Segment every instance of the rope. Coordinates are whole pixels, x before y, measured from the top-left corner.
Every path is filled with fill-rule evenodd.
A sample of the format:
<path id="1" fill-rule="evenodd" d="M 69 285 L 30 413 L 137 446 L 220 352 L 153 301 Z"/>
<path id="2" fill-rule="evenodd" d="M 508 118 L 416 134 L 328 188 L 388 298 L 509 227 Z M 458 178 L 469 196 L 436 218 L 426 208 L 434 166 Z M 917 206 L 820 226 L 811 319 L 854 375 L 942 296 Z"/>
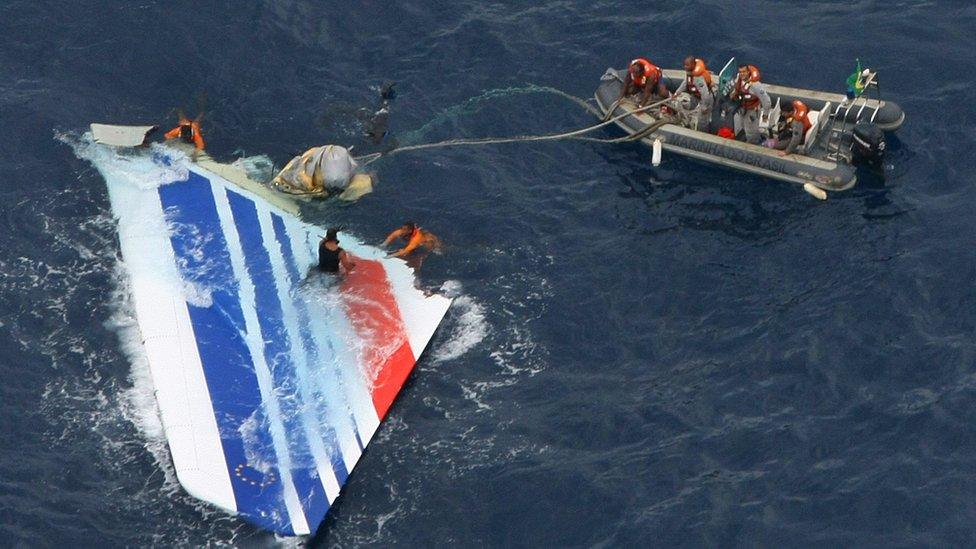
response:
<path id="1" fill-rule="evenodd" d="M 576 137 L 571 139 L 580 140 L 590 142 L 605 143 L 609 144 L 631 142 L 643 139 L 656 131 L 666 125 L 676 123 L 672 118 L 662 118 L 652 123 L 638 131 L 632 134 L 617 138 L 606 139 L 587 137 Z"/>
<path id="2" fill-rule="evenodd" d="M 624 97 L 621 97 L 616 100 L 610 107 L 605 114 L 601 117 L 601 121 L 605 121 L 611 117 L 613 112 L 618 108 Z"/>
<path id="3" fill-rule="evenodd" d="M 438 113 L 428 122 L 419 128 L 401 135 L 401 142 L 410 143 L 415 138 L 424 136 L 430 128 L 445 121 L 456 119 L 463 115 L 470 114 L 479 110 L 481 104 L 490 100 L 522 94 L 545 93 L 557 95 L 575 103 L 596 116 L 603 116 L 584 100 L 558 89 L 546 86 L 540 86 L 533 84 L 520 87 L 497 88 L 485 91 L 479 95 L 468 99 L 463 102 L 444 109 Z"/>
<path id="4" fill-rule="evenodd" d="M 669 119 L 662 119 L 630 135 L 620 138 L 606 140 L 581 136 L 616 122 L 626 117 L 644 112 L 660 106 L 671 100 L 667 98 L 602 121 L 593 125 L 572 131 L 555 134 L 539 135 L 525 135 L 509 137 L 494 137 L 463 139 L 455 139 L 438 142 L 403 146 L 384 153 L 376 153 L 355 158 L 364 165 L 373 162 L 382 156 L 386 156 L 401 152 L 456 146 L 466 146 L 523 142 L 531 142 L 550 141 L 568 139 L 576 139 L 594 142 L 615 143 L 639 140 L 667 124 L 674 123 Z M 614 104 L 611 113 L 619 106 L 619 102 Z"/>
<path id="5" fill-rule="evenodd" d="M 358 161 L 364 165 L 368 164 L 380 158 L 384 153 L 378 152 L 356 157 L 353 158 Z"/>

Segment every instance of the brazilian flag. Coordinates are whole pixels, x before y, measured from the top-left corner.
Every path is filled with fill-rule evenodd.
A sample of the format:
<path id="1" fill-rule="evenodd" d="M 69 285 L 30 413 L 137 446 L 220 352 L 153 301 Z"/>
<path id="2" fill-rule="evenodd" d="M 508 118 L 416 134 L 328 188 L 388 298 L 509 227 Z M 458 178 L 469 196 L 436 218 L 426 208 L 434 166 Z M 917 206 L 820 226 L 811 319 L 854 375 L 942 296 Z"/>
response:
<path id="1" fill-rule="evenodd" d="M 847 96 L 850 100 L 860 96 L 864 89 L 864 81 L 862 75 L 862 67 L 858 58 L 856 71 L 847 78 Z"/>

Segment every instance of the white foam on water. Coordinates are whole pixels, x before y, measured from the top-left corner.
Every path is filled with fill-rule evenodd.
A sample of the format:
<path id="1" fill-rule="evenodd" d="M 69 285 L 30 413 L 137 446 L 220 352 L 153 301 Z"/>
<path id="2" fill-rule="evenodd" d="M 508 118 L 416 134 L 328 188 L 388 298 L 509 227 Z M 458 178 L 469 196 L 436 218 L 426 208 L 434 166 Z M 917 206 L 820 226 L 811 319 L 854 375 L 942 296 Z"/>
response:
<path id="1" fill-rule="evenodd" d="M 462 294 L 462 287 L 459 281 L 448 280 L 442 285 L 441 292 L 448 297 L 454 298 L 452 306 L 448 313 L 448 319 L 451 324 L 450 333 L 445 342 L 441 343 L 433 350 L 432 357 L 435 363 L 457 359 L 481 343 L 489 335 L 489 325 L 486 318 L 484 307 L 473 298 Z"/>
<path id="2" fill-rule="evenodd" d="M 243 156 L 234 161 L 232 164 L 244 170 L 248 178 L 254 181 L 261 182 L 268 182 L 275 176 L 275 166 L 273 161 L 268 155 L 260 154 L 252 156 Z"/>
<path id="3" fill-rule="evenodd" d="M 269 474 L 274 468 L 274 464 L 265 456 L 274 455 L 274 449 L 261 440 L 259 433 L 263 430 L 268 430 L 269 428 L 261 413 L 261 408 L 256 408 L 246 420 L 241 423 L 238 429 L 244 449 L 245 457 L 248 466 L 264 474 Z"/>
<path id="4" fill-rule="evenodd" d="M 105 177 L 116 177 L 127 180 L 142 189 L 150 189 L 176 181 L 186 181 L 189 172 L 184 161 L 186 157 L 183 152 L 154 143 L 146 149 L 119 148 L 102 145 L 95 142 L 90 131 L 80 136 L 64 133 L 56 133 L 54 137 L 72 148 L 78 158 L 88 160 L 102 172 Z M 158 164 L 152 161 L 151 155 L 163 155 L 173 160 L 168 166 Z"/>
<path id="5" fill-rule="evenodd" d="M 210 307 L 213 302 L 212 295 L 213 289 L 200 280 L 206 280 L 206 274 L 212 271 L 215 265 L 214 259 L 204 256 L 204 247 L 214 236 L 201 233 L 198 226 L 174 222 L 175 212 L 168 208 L 164 213 L 167 218 L 166 225 L 171 234 L 178 234 L 181 242 L 189 243 L 184 253 L 193 257 L 192 265 L 181 255 L 176 256 L 179 271 L 186 274 L 180 277 L 178 283 L 185 301 L 191 305 L 199 307 Z"/>

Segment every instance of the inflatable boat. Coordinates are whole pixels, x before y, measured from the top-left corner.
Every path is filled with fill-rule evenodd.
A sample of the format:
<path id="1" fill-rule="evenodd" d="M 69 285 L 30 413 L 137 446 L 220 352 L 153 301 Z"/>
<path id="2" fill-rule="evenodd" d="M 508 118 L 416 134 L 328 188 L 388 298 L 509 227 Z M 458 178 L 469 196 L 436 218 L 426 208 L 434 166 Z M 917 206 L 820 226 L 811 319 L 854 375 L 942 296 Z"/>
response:
<path id="1" fill-rule="evenodd" d="M 672 114 L 680 109 L 673 106 L 664 112 L 658 109 L 638 109 L 635 96 L 619 100 L 627 70 L 607 69 L 595 94 L 596 104 L 607 119 L 631 112 L 632 116 L 623 116 L 615 123 L 624 130 L 655 148 L 655 158 L 659 157 L 662 150 L 718 165 L 800 185 L 819 198 L 826 198 L 826 191 L 841 191 L 853 187 L 857 180 L 858 162 L 878 163 L 885 150 L 883 132 L 895 132 L 905 120 L 905 114 L 897 104 L 881 99 L 876 72 L 863 71 L 864 92 L 856 97 L 763 83 L 772 103 L 769 120 L 778 120 L 780 105 L 798 99 L 808 106 L 811 125 L 799 150 L 783 157 L 776 150 L 717 135 L 713 130 L 732 125 L 730 112 L 722 113 L 720 82 L 727 81 L 735 62 L 732 58 L 720 74 L 713 74 L 716 103 L 712 110 L 712 117 L 704 128 L 694 129 L 676 120 Z M 685 77 L 685 70 L 664 69 L 662 82 L 673 94 Z"/>
<path id="2" fill-rule="evenodd" d="M 167 143 L 128 149 L 96 142 L 141 145 L 149 126 L 133 130 L 96 127 L 86 155 L 106 180 L 146 360 L 153 380 L 158 410 L 179 482 L 190 495 L 282 536 L 315 533 L 451 304 L 450 299 L 415 289 L 414 273 L 402 260 L 385 258 L 385 253 L 341 231 L 342 246 L 355 257 L 356 267 L 341 279 L 315 270 L 318 244 L 325 230 L 301 222 L 295 202 L 247 179 L 244 170 Z"/>

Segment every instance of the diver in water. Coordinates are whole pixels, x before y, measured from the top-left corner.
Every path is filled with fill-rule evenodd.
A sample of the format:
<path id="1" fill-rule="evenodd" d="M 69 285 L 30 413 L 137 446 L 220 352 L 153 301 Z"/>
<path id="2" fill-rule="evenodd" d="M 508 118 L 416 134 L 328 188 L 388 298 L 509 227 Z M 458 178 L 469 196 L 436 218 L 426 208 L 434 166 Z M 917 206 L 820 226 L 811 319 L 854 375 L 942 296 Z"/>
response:
<path id="1" fill-rule="evenodd" d="M 327 232 L 326 236 L 322 239 L 319 245 L 318 252 L 319 259 L 318 264 L 318 269 L 323 272 L 333 274 L 348 273 L 356 266 L 355 262 L 351 259 L 350 254 L 338 245 L 339 241 L 337 237 L 338 228 L 330 228 Z"/>
<path id="2" fill-rule="evenodd" d="M 391 100 L 395 98 L 396 94 L 394 87 L 396 83 L 392 81 L 385 81 L 380 87 L 380 93 L 381 103 L 365 123 L 364 132 L 364 137 L 368 138 L 375 145 L 380 144 L 388 133 L 389 129 L 389 122 L 390 104 Z"/>
<path id="3" fill-rule="evenodd" d="M 407 221 L 400 227 L 392 231 L 383 242 L 381 246 L 387 246 L 397 239 L 402 239 L 405 243 L 403 248 L 395 252 L 391 252 L 387 257 L 396 257 L 405 259 L 411 268 L 418 269 L 430 252 L 439 252 L 441 248 L 441 240 L 432 233 L 421 228 L 411 221 Z"/>
<path id="4" fill-rule="evenodd" d="M 389 253 L 390 257 L 403 257 L 413 252 L 419 248 L 423 247 L 430 251 L 438 251 L 441 246 L 440 240 L 434 234 L 419 227 L 413 221 L 407 221 L 400 227 L 391 232 L 386 238 L 381 246 L 387 246 L 399 237 L 406 243 L 404 247 L 396 252 Z"/>

